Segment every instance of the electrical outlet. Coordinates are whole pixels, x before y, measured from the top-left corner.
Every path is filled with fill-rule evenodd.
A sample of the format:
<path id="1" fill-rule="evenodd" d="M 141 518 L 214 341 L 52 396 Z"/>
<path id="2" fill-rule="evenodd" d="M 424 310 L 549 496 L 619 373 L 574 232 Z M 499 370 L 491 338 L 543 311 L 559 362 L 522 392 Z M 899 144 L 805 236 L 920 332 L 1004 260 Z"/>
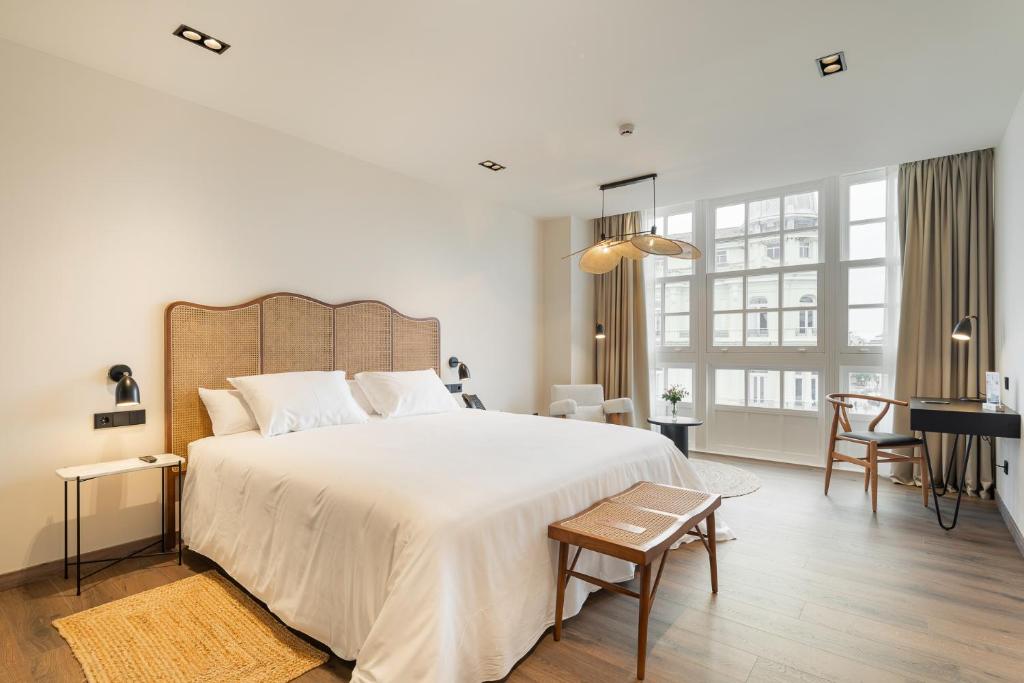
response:
<path id="1" fill-rule="evenodd" d="M 94 429 L 103 429 L 117 427 L 146 424 L 146 412 L 143 408 L 139 410 L 121 411 L 94 414 Z"/>
<path id="2" fill-rule="evenodd" d="M 452 394 L 462 393 L 463 388 L 461 383 L 456 383 L 452 384 L 447 384 L 445 385 Z"/>

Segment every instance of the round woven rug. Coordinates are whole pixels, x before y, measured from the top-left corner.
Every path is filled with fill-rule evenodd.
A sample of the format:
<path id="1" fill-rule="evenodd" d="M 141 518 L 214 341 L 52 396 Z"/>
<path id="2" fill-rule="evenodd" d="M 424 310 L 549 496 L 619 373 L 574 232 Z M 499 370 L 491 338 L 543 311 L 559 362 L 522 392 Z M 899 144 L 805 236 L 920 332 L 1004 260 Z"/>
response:
<path id="1" fill-rule="evenodd" d="M 724 498 L 743 496 L 760 489 L 761 483 L 757 476 L 738 467 L 713 461 L 691 459 L 690 461 L 704 482 L 709 492 L 720 494 Z"/>

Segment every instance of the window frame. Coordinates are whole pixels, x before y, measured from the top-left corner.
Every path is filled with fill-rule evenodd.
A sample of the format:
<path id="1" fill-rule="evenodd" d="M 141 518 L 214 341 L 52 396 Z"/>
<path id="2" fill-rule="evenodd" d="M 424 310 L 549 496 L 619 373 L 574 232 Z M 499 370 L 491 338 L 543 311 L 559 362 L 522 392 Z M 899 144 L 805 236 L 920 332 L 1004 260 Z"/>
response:
<path id="1" fill-rule="evenodd" d="M 893 256 L 889 251 L 895 240 L 896 218 L 893 214 L 895 184 L 886 167 L 839 176 L 839 289 L 840 297 L 837 311 L 838 325 L 838 347 L 841 354 L 878 356 L 877 364 L 881 366 L 881 359 L 886 343 L 886 334 L 897 334 L 890 320 L 894 302 L 889 299 L 895 285 L 890 280 L 893 274 L 888 266 Z M 882 267 L 886 274 L 885 295 L 883 304 L 850 304 L 849 279 L 851 270 L 866 267 Z M 880 218 L 863 219 L 850 222 L 849 190 L 853 186 L 882 181 L 886 188 L 885 215 Z M 863 345 L 851 345 L 849 337 L 849 314 L 851 309 L 881 309 L 883 321 L 883 338 L 881 344 Z M 849 259 L 849 246 L 852 227 L 880 222 L 885 223 L 885 255 L 866 259 Z"/>
<path id="2" fill-rule="evenodd" d="M 704 214 L 704 240 L 717 253 L 718 243 L 744 240 L 744 268 L 719 271 L 716 255 L 715 263 L 710 264 L 705 275 L 705 338 L 704 351 L 709 354 L 730 353 L 782 354 L 799 353 L 823 353 L 825 348 L 821 325 L 826 271 L 829 226 L 827 216 L 831 206 L 827 178 L 754 192 L 707 200 Z M 785 229 L 785 200 L 787 196 L 806 194 L 817 191 L 818 199 L 817 226 L 818 258 L 816 262 L 785 265 L 787 235 L 798 235 L 810 228 Z M 814 344 L 785 344 L 785 313 L 815 309 L 818 335 Z M 785 274 L 811 271 L 816 273 L 815 303 L 811 305 L 785 306 Z M 777 306 L 770 308 L 749 308 L 748 277 L 778 274 Z M 754 203 L 778 198 L 779 202 L 779 229 L 772 232 L 749 233 L 749 206 Z M 779 265 L 765 268 L 749 268 L 750 240 L 774 236 L 779 238 Z M 756 313 L 774 314 L 777 319 L 777 343 L 768 345 L 749 344 L 749 316 Z M 740 204 L 744 207 L 744 231 L 742 236 L 716 237 L 716 216 L 719 208 Z M 715 310 L 714 294 L 715 283 L 719 280 L 738 277 L 742 280 L 742 308 Z M 715 343 L 715 317 L 722 314 L 740 314 L 742 322 L 739 345 L 719 345 Z"/>

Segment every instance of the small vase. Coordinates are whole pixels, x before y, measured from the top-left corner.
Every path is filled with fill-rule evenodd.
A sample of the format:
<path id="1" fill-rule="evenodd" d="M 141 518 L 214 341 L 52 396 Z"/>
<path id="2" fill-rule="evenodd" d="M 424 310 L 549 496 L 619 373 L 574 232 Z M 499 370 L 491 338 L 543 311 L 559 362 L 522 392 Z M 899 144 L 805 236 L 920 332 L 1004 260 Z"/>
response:
<path id="1" fill-rule="evenodd" d="M 672 417 L 675 418 L 677 417 L 677 403 L 672 403 L 671 414 Z"/>

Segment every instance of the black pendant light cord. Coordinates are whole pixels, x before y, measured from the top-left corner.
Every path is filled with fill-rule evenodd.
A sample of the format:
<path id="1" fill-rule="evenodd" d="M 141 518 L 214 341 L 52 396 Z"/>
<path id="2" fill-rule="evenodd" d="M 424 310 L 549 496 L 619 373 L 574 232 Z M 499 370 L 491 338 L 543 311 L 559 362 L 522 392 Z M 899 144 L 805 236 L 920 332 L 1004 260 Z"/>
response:
<path id="1" fill-rule="evenodd" d="M 599 230 L 601 242 L 605 239 L 604 229 L 605 207 L 605 191 L 602 187 L 601 191 L 602 201 L 602 210 Z"/>
<path id="2" fill-rule="evenodd" d="M 652 221 L 651 234 L 655 234 L 657 226 L 657 218 L 656 185 L 656 175 L 652 179 Z"/>

